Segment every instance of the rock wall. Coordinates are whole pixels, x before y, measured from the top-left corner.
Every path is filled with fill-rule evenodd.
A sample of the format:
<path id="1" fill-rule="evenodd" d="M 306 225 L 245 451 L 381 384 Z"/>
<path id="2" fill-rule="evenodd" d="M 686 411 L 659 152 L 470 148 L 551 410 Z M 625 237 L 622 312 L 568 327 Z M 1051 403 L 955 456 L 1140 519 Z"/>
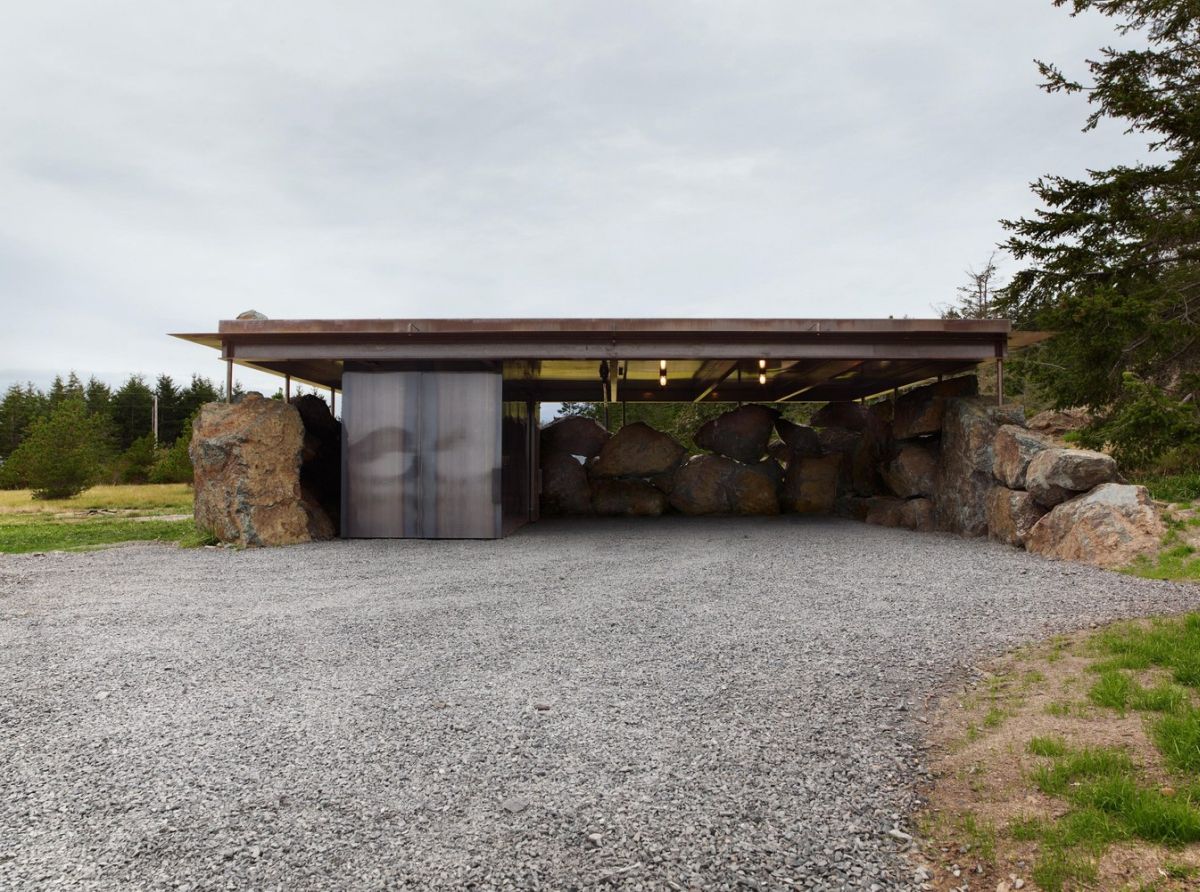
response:
<path id="1" fill-rule="evenodd" d="M 990 538 L 1051 556 L 1115 567 L 1156 549 L 1164 528 L 1144 488 L 1117 484 L 1117 468 L 1110 456 L 1085 450 L 1058 448 L 1048 435 L 1028 429 L 1020 407 L 1000 407 L 978 396 L 974 375 L 939 382 L 869 406 L 847 402 L 827 404 L 812 417 L 812 427 L 786 421 L 772 407 L 744 405 L 702 425 L 694 440 L 711 454 L 689 456 L 679 443 L 642 423 L 630 425 L 613 435 L 586 418 L 559 419 L 542 431 L 543 514 L 654 515 L 669 511 L 692 515 L 719 514 L 835 513 L 879 525 Z"/>
<path id="2" fill-rule="evenodd" d="M 337 533 L 336 519 L 322 506 L 338 500 L 337 484 L 332 482 L 331 467 L 340 467 L 340 452 L 338 424 L 319 398 L 312 398 L 324 409 L 325 419 L 314 405 L 295 406 L 250 393 L 234 404 L 210 403 L 203 406 L 194 423 L 190 452 L 195 472 L 195 521 L 200 528 L 211 531 L 220 541 L 241 546 L 285 545 L 335 537 Z"/>

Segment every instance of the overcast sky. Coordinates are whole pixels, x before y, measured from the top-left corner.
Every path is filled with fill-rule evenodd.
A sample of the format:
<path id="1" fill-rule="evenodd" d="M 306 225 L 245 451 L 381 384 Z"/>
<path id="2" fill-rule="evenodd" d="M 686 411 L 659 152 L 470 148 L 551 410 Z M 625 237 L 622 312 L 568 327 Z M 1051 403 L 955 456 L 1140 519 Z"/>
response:
<path id="1" fill-rule="evenodd" d="M 1039 92 L 1034 57 L 1057 61 L 1075 75 L 1100 45 L 1117 41 L 1110 20 L 1072 17 L 1046 0 L 783 0 L 779 2 L 313 2 L 41 1 L 5 4 L 0 24 L 0 385 L 72 369 L 115 380 L 130 372 L 223 375 L 214 352 L 166 337 L 168 331 L 204 331 L 250 307 L 274 317 L 600 316 L 930 316 L 1003 236 L 998 219 L 1033 212 L 1028 182 L 1046 172 L 1074 174 L 1138 156 L 1137 142 L 1114 127 L 1082 135 L 1083 101 Z M 275 388 L 274 380 L 239 374 L 249 386 Z"/>

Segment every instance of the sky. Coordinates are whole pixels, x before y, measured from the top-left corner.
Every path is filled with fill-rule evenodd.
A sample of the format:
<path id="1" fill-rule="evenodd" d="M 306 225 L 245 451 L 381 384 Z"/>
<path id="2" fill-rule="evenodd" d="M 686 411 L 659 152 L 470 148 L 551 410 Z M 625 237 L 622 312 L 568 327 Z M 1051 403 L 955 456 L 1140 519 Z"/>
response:
<path id="1" fill-rule="evenodd" d="M 1141 145 L 1112 124 L 1084 134 L 1085 100 L 1040 92 L 1034 58 L 1054 61 L 1079 78 L 1101 45 L 1123 43 L 1103 16 L 1072 17 L 1049 0 L 780 0 L 776 2 L 405 2 L 42 1 L 6 4 L 0 15 L 0 385 L 72 370 L 116 383 L 129 374 L 224 377 L 216 352 L 170 338 L 167 332 L 215 330 L 216 322 L 253 308 L 273 318 L 553 316 L 931 317 L 1005 236 L 998 220 L 1032 214 L 1037 206 L 1028 184 L 1044 173 L 1073 175 L 1141 157 Z M 273 391 L 279 380 L 238 370 L 244 386 Z M 1001 256 L 1001 275 L 1018 267 Z"/>

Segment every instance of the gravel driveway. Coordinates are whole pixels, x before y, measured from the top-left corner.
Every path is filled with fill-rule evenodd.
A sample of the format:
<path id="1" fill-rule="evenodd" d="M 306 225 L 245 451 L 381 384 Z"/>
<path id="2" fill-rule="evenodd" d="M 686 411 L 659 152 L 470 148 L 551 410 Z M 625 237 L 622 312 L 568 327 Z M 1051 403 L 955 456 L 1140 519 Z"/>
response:
<path id="1" fill-rule="evenodd" d="M 905 888 L 913 878 L 887 831 L 904 821 L 921 779 L 920 718 L 927 701 L 961 668 L 1021 641 L 1102 619 L 1200 606 L 1200 589 L 1143 582 L 990 544 L 831 520 L 783 518 L 542 523 L 498 542 L 359 541 L 241 552 L 140 545 L 90 553 L 0 557 L 0 887 L 507 888 Z"/>

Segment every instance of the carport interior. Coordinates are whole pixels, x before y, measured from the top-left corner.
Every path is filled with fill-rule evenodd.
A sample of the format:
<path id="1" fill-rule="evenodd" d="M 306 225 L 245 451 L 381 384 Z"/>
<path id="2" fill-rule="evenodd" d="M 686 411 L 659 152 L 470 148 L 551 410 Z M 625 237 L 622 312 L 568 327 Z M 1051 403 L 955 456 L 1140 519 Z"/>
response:
<path id="1" fill-rule="evenodd" d="M 228 393 L 235 364 L 284 376 L 286 393 L 294 380 L 330 390 L 331 402 L 339 395 L 342 420 L 342 535 L 346 537 L 496 538 L 538 517 L 538 404 L 542 402 L 819 402 L 867 399 L 994 362 L 1001 393 L 1003 362 L 1010 349 L 1040 339 L 1040 334 L 1014 333 L 1006 320 L 620 319 L 273 320 L 255 318 L 221 321 L 216 332 L 178 334 L 181 338 L 220 350 L 227 367 Z"/>

